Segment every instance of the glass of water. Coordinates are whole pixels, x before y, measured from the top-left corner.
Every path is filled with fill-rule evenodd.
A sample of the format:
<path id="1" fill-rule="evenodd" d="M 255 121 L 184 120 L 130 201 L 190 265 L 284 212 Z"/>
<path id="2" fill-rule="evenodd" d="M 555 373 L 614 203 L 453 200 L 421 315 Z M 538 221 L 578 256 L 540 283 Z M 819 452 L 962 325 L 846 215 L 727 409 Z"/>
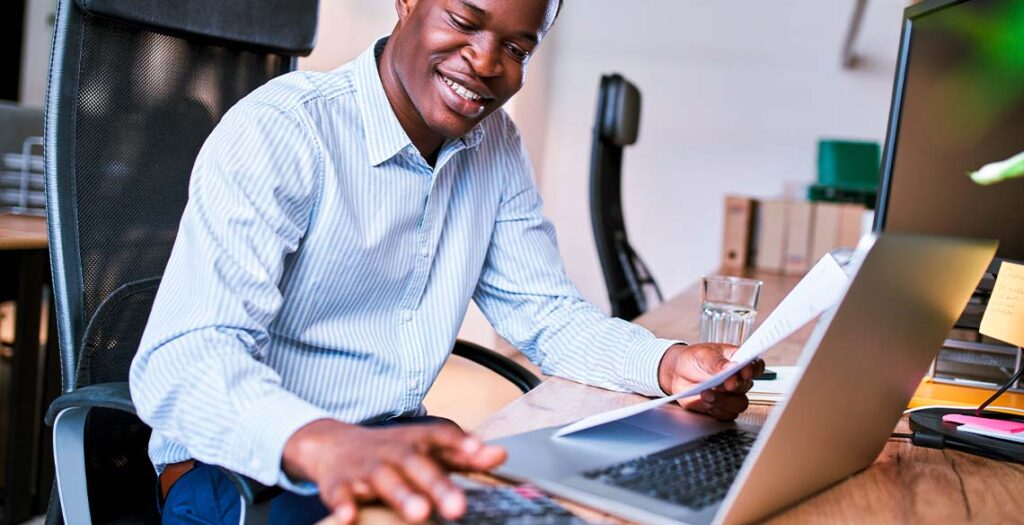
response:
<path id="1" fill-rule="evenodd" d="M 752 331 L 757 313 L 757 306 L 761 289 L 763 283 L 758 280 L 727 276 L 704 276 L 701 282 L 700 342 L 710 342 L 725 343 L 739 346 L 748 338 Z"/>

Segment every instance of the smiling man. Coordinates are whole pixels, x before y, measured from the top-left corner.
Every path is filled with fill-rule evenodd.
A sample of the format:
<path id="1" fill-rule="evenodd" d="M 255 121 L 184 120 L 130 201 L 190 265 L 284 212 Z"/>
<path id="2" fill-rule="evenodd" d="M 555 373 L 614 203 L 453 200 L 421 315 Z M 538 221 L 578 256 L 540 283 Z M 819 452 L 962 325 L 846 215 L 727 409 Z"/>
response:
<path id="1" fill-rule="evenodd" d="M 445 476 L 449 470 L 486 470 L 501 464 L 506 452 L 466 434 L 449 422 L 426 419 L 421 402 L 448 356 L 470 300 L 475 300 L 498 332 L 547 373 L 610 389 L 659 396 L 700 380 L 726 366 L 732 348 L 659 339 L 641 327 L 606 315 L 582 299 L 563 273 L 551 224 L 542 216 L 540 199 L 518 132 L 500 107 L 523 86 L 528 62 L 555 21 L 559 0 L 396 0 L 399 21 L 389 37 L 379 40 L 356 60 L 330 73 L 294 73 L 267 83 L 228 112 L 203 146 L 193 170 L 188 206 L 129 379 L 140 417 L 154 428 L 149 452 L 159 472 L 164 523 L 231 523 L 239 520 L 239 495 L 217 465 L 288 490 L 271 502 L 272 523 L 308 523 L 333 512 L 342 523 L 352 521 L 359 503 L 381 499 L 411 521 L 423 521 L 433 510 L 451 519 L 465 512 L 465 496 Z M 757 362 L 689 406 L 719 419 L 732 419 L 747 407 L 745 393 L 763 363 Z"/>

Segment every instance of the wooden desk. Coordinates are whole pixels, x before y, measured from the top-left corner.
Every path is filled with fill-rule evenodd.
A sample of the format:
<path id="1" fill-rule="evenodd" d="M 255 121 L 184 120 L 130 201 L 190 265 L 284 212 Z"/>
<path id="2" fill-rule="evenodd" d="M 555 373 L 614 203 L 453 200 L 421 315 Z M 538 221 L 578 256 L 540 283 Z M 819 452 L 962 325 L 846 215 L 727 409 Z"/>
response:
<path id="1" fill-rule="evenodd" d="M 47 336 L 40 338 L 44 317 L 41 312 L 46 307 L 53 319 L 52 295 L 49 288 L 50 278 L 46 224 L 43 217 L 0 214 L 0 300 L 16 300 L 16 310 L 13 348 L 9 362 L 10 380 L 7 391 L 3 393 L 7 407 L 0 429 L 6 435 L 5 460 L 1 486 L 3 503 L 0 507 L 0 524 L 18 523 L 45 510 L 53 478 L 52 442 L 48 428 L 43 425 L 43 414 L 60 389 L 59 357 L 57 349 L 54 323 L 47 323 Z"/>
<path id="2" fill-rule="evenodd" d="M 1024 489 L 1024 466 L 990 460 L 954 451 L 917 448 L 902 439 L 892 439 L 869 468 L 771 518 L 768 523 L 1018 523 L 1023 520 L 1020 499 Z M 543 427 L 565 424 L 598 412 L 643 401 L 641 396 L 611 392 L 557 378 L 553 378 L 496 413 L 474 431 L 488 440 Z M 638 323 L 665 337 L 692 340 L 697 338 L 699 290 L 694 286 L 638 319 Z M 759 319 L 764 319 L 797 282 L 798 278 L 769 275 L 753 275 L 765 282 L 761 299 Z M 768 365 L 794 364 L 812 328 L 807 326 L 766 354 Z M 370 509 L 361 514 L 361 523 L 401 523 L 395 516 L 380 509 Z M 740 419 L 754 423 L 762 423 L 772 407 L 752 406 Z M 905 418 L 896 427 L 897 431 L 908 432 Z M 592 511 L 584 517 L 605 517 Z"/>

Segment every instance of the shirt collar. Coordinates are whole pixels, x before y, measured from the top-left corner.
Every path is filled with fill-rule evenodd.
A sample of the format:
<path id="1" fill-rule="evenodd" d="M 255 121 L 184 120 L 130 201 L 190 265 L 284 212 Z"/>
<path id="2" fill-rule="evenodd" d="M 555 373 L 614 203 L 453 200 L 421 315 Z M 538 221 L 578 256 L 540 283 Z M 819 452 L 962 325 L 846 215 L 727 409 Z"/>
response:
<path id="1" fill-rule="evenodd" d="M 358 57 L 355 63 L 356 93 L 357 101 L 363 121 L 364 132 L 370 161 L 375 167 L 391 158 L 411 144 L 411 141 L 398 120 L 387 98 L 378 70 L 376 57 L 378 46 L 382 49 L 387 40 L 386 36 L 379 39 Z"/>
<path id="2" fill-rule="evenodd" d="M 373 166 L 379 165 L 395 156 L 407 148 L 414 149 L 412 142 L 397 118 L 384 90 L 377 65 L 377 53 L 382 52 L 388 36 L 380 38 L 357 58 L 354 65 L 356 84 L 356 98 L 361 113 L 369 158 Z M 473 148 L 479 145 L 484 135 L 483 125 L 479 124 L 468 133 L 459 139 L 465 148 Z"/>

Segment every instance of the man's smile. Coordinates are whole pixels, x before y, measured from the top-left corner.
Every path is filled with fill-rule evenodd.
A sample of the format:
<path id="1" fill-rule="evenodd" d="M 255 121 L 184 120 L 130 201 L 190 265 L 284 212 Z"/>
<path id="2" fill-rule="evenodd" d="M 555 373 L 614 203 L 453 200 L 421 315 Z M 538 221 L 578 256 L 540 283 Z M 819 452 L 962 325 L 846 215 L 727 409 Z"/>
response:
<path id="1" fill-rule="evenodd" d="M 478 91 L 470 88 L 451 77 L 438 71 L 436 75 L 440 82 L 439 88 L 443 99 L 450 109 L 463 116 L 470 118 L 478 117 L 493 99 Z"/>

